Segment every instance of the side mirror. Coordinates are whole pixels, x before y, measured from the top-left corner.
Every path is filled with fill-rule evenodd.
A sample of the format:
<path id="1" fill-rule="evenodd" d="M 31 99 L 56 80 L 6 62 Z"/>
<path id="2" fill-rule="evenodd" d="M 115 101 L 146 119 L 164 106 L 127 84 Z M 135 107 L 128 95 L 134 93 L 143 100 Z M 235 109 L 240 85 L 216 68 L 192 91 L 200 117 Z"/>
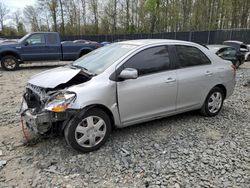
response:
<path id="1" fill-rule="evenodd" d="M 27 42 L 26 40 L 24 43 L 24 46 L 28 46 L 29 44 L 28 40 Z"/>
<path id="2" fill-rule="evenodd" d="M 132 68 L 124 68 L 126 69 L 122 70 L 119 76 L 119 78 L 124 79 L 122 80 L 130 79 L 134 79 L 138 78 L 138 71 L 136 69 Z"/>

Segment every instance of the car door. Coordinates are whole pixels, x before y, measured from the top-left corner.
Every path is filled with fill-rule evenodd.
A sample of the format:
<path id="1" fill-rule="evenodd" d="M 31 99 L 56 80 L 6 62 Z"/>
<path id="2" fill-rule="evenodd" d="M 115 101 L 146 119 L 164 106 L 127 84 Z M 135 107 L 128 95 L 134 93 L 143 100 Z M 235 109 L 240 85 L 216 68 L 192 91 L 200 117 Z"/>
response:
<path id="1" fill-rule="evenodd" d="M 202 105 L 209 91 L 213 86 L 214 82 L 213 79 L 214 69 L 208 57 L 202 52 L 198 48 L 191 46 L 180 45 L 176 45 L 177 62 L 179 66 L 177 70 L 178 84 L 177 107 L 176 107 L 178 111 L 185 111 L 198 108 Z"/>
<path id="2" fill-rule="evenodd" d="M 60 60 L 62 57 L 61 47 L 61 43 L 57 33 L 49 33 L 45 36 L 47 36 L 46 41 L 47 55 L 46 55 L 48 60 Z"/>
<path id="3" fill-rule="evenodd" d="M 25 61 L 31 61 L 44 60 L 48 59 L 47 52 L 48 54 L 48 50 L 46 46 L 46 42 L 44 34 L 40 33 L 34 33 L 24 41 L 22 45 L 20 50 L 22 55 L 22 59 Z"/>
<path id="4" fill-rule="evenodd" d="M 123 69 L 128 68 L 133 68 L 137 70 L 139 75 L 137 79 L 133 79 L 121 81 L 117 83 L 117 92 L 119 109 L 121 121 L 124 124 L 129 124 L 140 121 L 156 117 L 169 112 L 175 111 L 176 103 L 177 88 L 176 75 L 176 71 L 171 69 L 171 65 L 170 60 L 168 46 L 156 46 L 158 47 L 153 47 L 143 50 L 132 57 L 120 67 L 117 71 L 118 75 Z"/>

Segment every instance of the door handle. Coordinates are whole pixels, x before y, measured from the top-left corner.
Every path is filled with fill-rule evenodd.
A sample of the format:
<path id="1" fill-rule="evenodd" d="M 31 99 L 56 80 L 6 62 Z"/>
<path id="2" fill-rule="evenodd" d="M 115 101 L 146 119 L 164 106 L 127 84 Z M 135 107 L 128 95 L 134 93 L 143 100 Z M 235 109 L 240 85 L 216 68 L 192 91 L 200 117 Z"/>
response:
<path id="1" fill-rule="evenodd" d="M 210 71 L 206 71 L 205 76 L 210 76 L 214 74 Z"/>
<path id="2" fill-rule="evenodd" d="M 166 83 L 171 83 L 176 81 L 176 79 L 174 78 L 169 77 L 165 82 Z"/>

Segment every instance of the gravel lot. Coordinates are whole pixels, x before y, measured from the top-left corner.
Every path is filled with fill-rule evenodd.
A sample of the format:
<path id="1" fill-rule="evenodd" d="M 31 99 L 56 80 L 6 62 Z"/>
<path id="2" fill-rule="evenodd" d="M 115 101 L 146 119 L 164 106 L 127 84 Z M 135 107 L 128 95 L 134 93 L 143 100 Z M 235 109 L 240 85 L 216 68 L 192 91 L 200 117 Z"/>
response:
<path id="1" fill-rule="evenodd" d="M 100 150 L 86 154 L 80 154 L 73 151 L 66 145 L 63 137 L 55 137 L 43 139 L 31 146 L 23 146 L 21 129 L 18 116 L 16 112 L 20 104 L 20 99 L 25 85 L 29 77 L 39 72 L 65 63 L 52 63 L 28 65 L 15 72 L 7 72 L 0 70 L 0 179 L 0 187 L 103 187 L 231 187 L 249 187 L 250 183 L 250 63 L 245 63 L 237 72 L 237 85 L 234 93 L 225 103 L 223 110 L 217 117 L 211 118 L 202 117 L 196 112 L 187 113 L 118 130 L 114 130 L 108 142 Z"/>

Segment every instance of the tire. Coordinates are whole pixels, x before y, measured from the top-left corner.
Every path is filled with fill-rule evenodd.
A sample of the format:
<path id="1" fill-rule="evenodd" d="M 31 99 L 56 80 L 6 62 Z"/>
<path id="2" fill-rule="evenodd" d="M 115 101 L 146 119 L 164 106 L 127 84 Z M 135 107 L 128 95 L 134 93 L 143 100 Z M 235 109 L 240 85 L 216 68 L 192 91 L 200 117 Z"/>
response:
<path id="1" fill-rule="evenodd" d="M 250 55 L 248 55 L 246 59 L 247 62 L 250 61 Z"/>
<path id="2" fill-rule="evenodd" d="M 107 114 L 107 113 L 100 109 L 96 108 L 93 108 L 85 112 L 84 111 L 78 115 L 77 115 L 70 120 L 68 124 L 65 128 L 64 130 L 64 134 L 66 141 L 71 147 L 77 151 L 82 152 L 90 152 L 98 149 L 105 143 L 109 136 L 111 131 L 111 122 L 110 118 Z"/>
<path id="3" fill-rule="evenodd" d="M 91 50 L 83 50 L 80 54 L 79 58 L 91 52 Z"/>
<path id="4" fill-rule="evenodd" d="M 225 97 L 225 95 L 222 89 L 218 87 L 214 87 L 209 93 L 200 111 L 200 112 L 202 115 L 210 117 L 215 116 L 221 111 Z M 214 99 L 214 103 L 212 102 Z M 214 111 L 213 109 L 214 107 Z"/>
<path id="5" fill-rule="evenodd" d="M 239 67 L 241 64 L 239 60 L 238 59 L 235 63 L 235 67 L 238 68 L 239 68 Z"/>
<path id="6" fill-rule="evenodd" d="M 15 56 L 9 55 L 8 56 L 4 56 L 1 60 L 1 65 L 4 70 L 11 71 L 17 70 L 19 68 L 19 64 L 18 60 Z"/>

